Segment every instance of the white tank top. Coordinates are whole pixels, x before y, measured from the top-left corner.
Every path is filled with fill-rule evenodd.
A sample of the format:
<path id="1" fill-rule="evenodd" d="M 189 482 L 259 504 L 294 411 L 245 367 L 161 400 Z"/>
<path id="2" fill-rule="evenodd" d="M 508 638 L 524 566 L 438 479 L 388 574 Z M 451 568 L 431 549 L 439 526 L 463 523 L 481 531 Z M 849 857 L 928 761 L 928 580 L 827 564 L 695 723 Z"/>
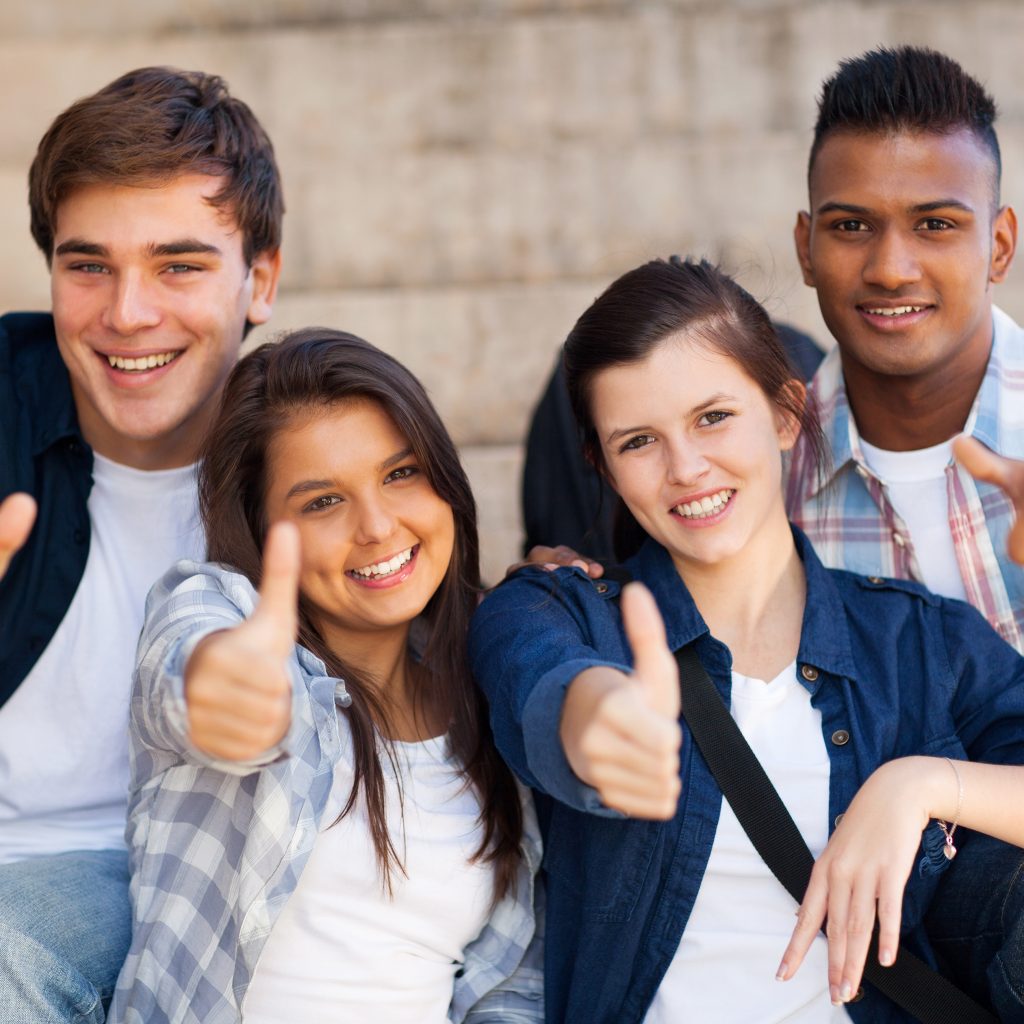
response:
<path id="1" fill-rule="evenodd" d="M 393 899 L 384 892 L 370 836 L 365 804 L 362 798 L 342 822 L 332 825 L 348 797 L 352 780 L 350 734 L 341 720 L 342 753 L 335 771 L 335 782 L 319 836 L 295 890 L 269 936 L 243 1002 L 243 1024 L 325 1024 L 378 1021 L 394 1024 L 445 1024 L 456 971 L 462 962 L 464 948 L 480 933 L 489 916 L 494 884 L 493 866 L 468 862 L 481 841 L 480 803 L 451 756 L 445 736 L 418 743 L 396 743 L 404 797 L 404 827 L 396 782 L 387 757 L 382 757 L 386 779 L 388 826 L 408 876 L 393 872 Z"/>

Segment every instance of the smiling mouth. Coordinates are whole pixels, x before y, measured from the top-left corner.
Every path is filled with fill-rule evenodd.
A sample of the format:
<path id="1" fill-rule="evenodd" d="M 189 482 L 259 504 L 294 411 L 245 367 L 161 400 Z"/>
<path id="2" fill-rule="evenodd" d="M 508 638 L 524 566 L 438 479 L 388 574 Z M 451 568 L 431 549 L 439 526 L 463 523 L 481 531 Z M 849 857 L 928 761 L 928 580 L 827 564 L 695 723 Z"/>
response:
<path id="1" fill-rule="evenodd" d="M 735 489 L 724 489 L 718 492 L 690 502 L 682 503 L 674 507 L 671 511 L 687 519 L 699 519 L 706 518 L 718 512 L 727 505 L 735 493 Z"/>
<path id="2" fill-rule="evenodd" d="M 111 355 L 105 356 L 111 368 L 130 373 L 140 373 L 167 365 L 181 355 L 181 350 L 169 352 L 152 354 L 146 356 L 126 357 Z"/>
<path id="3" fill-rule="evenodd" d="M 347 570 L 346 574 L 362 580 L 373 580 L 385 578 L 398 572 L 410 562 L 418 549 L 418 544 L 396 554 L 389 559 L 352 570 Z"/>
<path id="4" fill-rule="evenodd" d="M 862 312 L 872 315 L 894 318 L 924 311 L 932 307 L 925 305 L 907 305 L 892 307 L 873 307 L 866 305 L 861 305 L 860 308 Z"/>

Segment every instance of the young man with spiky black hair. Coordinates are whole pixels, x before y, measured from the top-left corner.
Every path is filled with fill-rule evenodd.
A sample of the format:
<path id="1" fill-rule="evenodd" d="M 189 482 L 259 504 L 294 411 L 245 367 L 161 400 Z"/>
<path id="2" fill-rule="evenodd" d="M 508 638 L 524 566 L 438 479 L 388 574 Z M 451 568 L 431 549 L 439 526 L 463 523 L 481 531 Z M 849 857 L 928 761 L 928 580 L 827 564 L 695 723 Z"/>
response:
<path id="1" fill-rule="evenodd" d="M 837 343 L 816 374 L 810 391 L 834 451 L 831 473 L 820 480 L 804 445 L 795 452 L 787 495 L 791 518 L 806 531 L 825 563 L 876 577 L 909 579 L 975 605 L 1008 642 L 1024 652 L 1024 572 L 1017 563 L 1024 557 L 1024 331 L 992 303 L 993 286 L 1005 279 L 1017 246 L 1017 215 L 1000 201 L 1001 157 L 994 126 L 997 108 L 988 93 L 952 59 L 929 49 L 879 49 L 845 62 L 823 87 L 808 170 L 810 207 L 798 215 L 794 238 L 805 282 L 817 291 L 821 312 Z"/>

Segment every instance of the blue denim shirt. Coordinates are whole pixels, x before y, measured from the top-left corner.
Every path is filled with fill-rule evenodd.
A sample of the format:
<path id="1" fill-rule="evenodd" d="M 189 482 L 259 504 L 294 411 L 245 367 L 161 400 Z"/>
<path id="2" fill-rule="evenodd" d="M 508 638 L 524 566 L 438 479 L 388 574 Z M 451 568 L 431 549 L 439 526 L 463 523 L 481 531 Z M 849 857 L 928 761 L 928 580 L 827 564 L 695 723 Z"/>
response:
<path id="1" fill-rule="evenodd" d="M 707 866 L 721 808 L 721 793 L 685 726 L 681 760 L 682 793 L 675 818 L 667 823 L 627 819 L 602 806 L 595 792 L 573 775 L 557 733 L 566 687 L 585 668 L 600 664 L 628 670 L 632 661 L 620 620 L 615 581 L 591 581 L 578 569 L 562 569 L 550 574 L 532 566 L 513 576 L 483 602 L 471 626 L 471 655 L 474 673 L 488 696 L 497 745 L 519 776 L 538 792 L 548 890 L 546 966 L 547 1019 L 572 1024 L 628 1024 L 642 1021 L 679 944 Z M 1024 763 L 1024 660 L 967 604 L 937 597 L 915 583 L 864 577 L 822 566 L 802 533 L 793 530 L 807 577 L 807 598 L 798 655 L 799 677 L 819 713 L 830 762 L 829 831 L 871 772 L 883 762 L 903 755 L 924 754 L 999 763 Z M 658 602 L 673 651 L 692 641 L 726 703 L 730 700 L 731 658 L 727 648 L 711 636 L 665 550 L 651 540 L 625 565 L 633 577 L 646 583 Z M 903 944 L 933 963 L 921 921 L 943 867 L 940 830 L 927 828 L 921 858 L 906 887 L 903 912 Z M 852 1019 L 877 1024 L 911 1020 L 868 985 L 864 1000 L 848 1007 Z"/>

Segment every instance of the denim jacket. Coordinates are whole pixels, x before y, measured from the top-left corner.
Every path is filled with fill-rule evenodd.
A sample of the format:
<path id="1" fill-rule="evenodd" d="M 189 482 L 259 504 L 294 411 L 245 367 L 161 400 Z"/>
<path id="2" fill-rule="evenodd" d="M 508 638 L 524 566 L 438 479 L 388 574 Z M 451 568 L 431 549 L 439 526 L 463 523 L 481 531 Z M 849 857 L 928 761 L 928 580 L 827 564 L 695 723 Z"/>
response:
<path id="1" fill-rule="evenodd" d="M 721 793 L 683 722 L 682 793 L 674 819 L 666 823 L 625 818 L 602 806 L 596 792 L 573 775 L 557 735 L 566 688 L 583 669 L 600 664 L 628 671 L 633 661 L 621 626 L 615 581 L 591 581 L 577 568 L 548 573 L 533 567 L 520 571 L 483 602 L 471 627 L 472 670 L 490 699 L 493 729 L 499 749 L 521 778 L 538 792 L 547 885 L 545 990 L 548 1021 L 627 1024 L 642 1021 L 679 944 L 707 866 L 721 808 Z M 933 595 L 918 584 L 824 569 L 803 534 L 793 529 L 807 579 L 807 597 L 797 661 L 799 678 L 819 713 L 830 762 L 829 831 L 867 777 L 883 762 L 905 755 L 924 754 L 997 763 L 1024 763 L 1024 661 L 971 606 Z M 727 648 L 711 636 L 664 548 L 650 540 L 625 567 L 652 590 L 664 619 L 671 649 L 696 641 L 697 653 L 727 704 L 730 698 L 731 658 Z M 923 837 L 921 858 L 905 889 L 902 944 L 934 963 L 921 922 L 944 863 L 939 829 L 927 828 Z M 882 1024 L 910 1019 L 868 985 L 864 1000 L 847 1007 L 853 1020 Z"/>

